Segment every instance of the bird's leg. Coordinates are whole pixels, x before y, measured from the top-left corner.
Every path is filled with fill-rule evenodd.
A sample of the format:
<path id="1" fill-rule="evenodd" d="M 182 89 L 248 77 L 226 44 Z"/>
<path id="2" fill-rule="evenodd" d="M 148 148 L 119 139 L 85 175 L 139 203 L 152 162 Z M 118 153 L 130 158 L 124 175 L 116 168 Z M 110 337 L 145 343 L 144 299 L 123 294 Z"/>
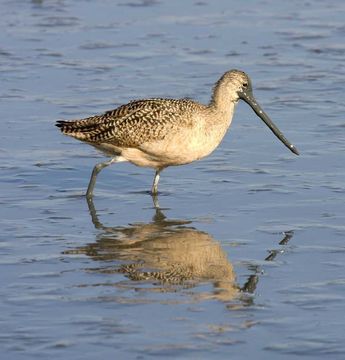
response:
<path id="1" fill-rule="evenodd" d="M 157 210 L 155 211 L 160 211 L 160 205 L 159 207 L 158 197 L 157 193 L 151 193 L 153 203 L 154 207 Z"/>
<path id="2" fill-rule="evenodd" d="M 160 171 L 162 170 L 157 170 L 155 174 L 155 175 L 151 191 L 152 196 L 153 195 L 157 195 L 158 191 L 158 184 L 160 177 Z"/>
<path id="3" fill-rule="evenodd" d="M 111 160 L 101 163 L 97 164 L 93 169 L 86 194 L 86 196 L 88 199 L 92 197 L 93 195 L 93 191 L 96 181 L 97 176 L 100 171 L 104 168 L 115 162 L 116 162 L 117 158 L 112 158 Z"/>
<path id="4" fill-rule="evenodd" d="M 93 197 L 91 196 L 90 196 L 86 198 L 89 210 L 89 212 L 91 216 L 92 222 L 97 229 L 102 229 L 103 231 L 104 227 L 103 224 L 99 221 L 96 209 L 93 201 Z"/>

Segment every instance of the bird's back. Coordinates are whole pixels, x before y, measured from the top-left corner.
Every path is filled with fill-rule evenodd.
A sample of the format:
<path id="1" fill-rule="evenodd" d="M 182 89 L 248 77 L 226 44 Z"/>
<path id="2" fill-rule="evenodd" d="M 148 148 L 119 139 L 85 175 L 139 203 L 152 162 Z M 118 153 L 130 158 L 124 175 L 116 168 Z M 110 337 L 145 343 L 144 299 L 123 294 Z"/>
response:
<path id="1" fill-rule="evenodd" d="M 108 143 L 115 146 L 122 147 L 137 147 L 144 143 L 156 140 L 162 140 L 173 131 L 186 127 L 192 127 L 192 118 L 195 111 L 201 110 L 204 106 L 188 99 L 158 99 L 136 100 L 100 115 L 73 121 L 58 121 L 56 125 L 60 128 L 63 133 L 83 141 L 93 144 Z"/>

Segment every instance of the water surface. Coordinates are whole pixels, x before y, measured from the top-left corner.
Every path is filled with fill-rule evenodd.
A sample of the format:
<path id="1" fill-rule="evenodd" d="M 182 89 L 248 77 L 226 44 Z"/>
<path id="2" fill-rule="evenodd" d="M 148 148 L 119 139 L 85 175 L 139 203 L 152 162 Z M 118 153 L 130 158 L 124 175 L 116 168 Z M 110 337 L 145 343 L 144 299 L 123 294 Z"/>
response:
<path id="1" fill-rule="evenodd" d="M 345 235 L 344 130 L 345 5 L 341 2 L 221 1 L 155 1 L 17 0 L 1 2 L 0 49 L 0 105 L 1 109 L 0 174 L 0 309 L 1 315 L 0 346 L 6 359 L 35 358 L 124 358 L 143 359 L 172 357 L 184 359 L 311 358 L 344 358 Z M 219 148 L 208 159 L 183 167 L 170 168 L 162 173 L 159 200 L 161 210 L 156 210 L 149 195 L 153 172 L 124 163 L 107 168 L 99 177 L 93 202 L 87 203 L 83 196 L 93 166 L 104 158 L 90 147 L 61 135 L 53 125 L 57 119 L 72 119 L 103 112 L 135 98 L 158 97 L 191 97 L 203 102 L 208 102 L 212 85 L 222 73 L 233 68 L 241 68 L 251 76 L 256 97 L 268 114 L 302 153 L 297 158 L 277 141 L 246 104 L 239 104 L 232 127 Z"/>

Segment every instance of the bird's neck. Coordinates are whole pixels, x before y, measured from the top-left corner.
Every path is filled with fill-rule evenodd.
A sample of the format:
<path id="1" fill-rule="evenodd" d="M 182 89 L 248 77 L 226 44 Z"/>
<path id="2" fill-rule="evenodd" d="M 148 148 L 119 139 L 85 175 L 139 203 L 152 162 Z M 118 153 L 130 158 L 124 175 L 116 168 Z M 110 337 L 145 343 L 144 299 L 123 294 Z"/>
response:
<path id="1" fill-rule="evenodd" d="M 208 106 L 208 107 L 214 115 L 213 120 L 214 123 L 218 122 L 218 121 L 222 123 L 226 126 L 229 126 L 231 123 L 237 101 L 235 102 L 227 98 L 226 98 L 217 92 L 215 91 Z"/>
<path id="2" fill-rule="evenodd" d="M 208 107 L 217 113 L 222 115 L 223 116 L 231 119 L 233 115 L 235 107 L 239 101 L 235 101 L 231 96 L 230 97 L 227 90 L 224 85 L 224 84 L 217 82 L 213 90 L 212 96 L 209 104 Z"/>

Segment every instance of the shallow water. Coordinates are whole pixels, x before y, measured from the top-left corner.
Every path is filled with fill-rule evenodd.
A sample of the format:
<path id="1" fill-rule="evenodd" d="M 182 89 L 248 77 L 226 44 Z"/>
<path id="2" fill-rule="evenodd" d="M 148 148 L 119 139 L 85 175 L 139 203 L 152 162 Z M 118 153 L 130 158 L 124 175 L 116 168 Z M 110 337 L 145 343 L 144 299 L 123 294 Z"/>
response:
<path id="1" fill-rule="evenodd" d="M 345 123 L 344 114 L 345 6 L 342 1 L 323 2 L 275 1 L 117 1 L 59 0 L 43 1 L 3 0 L 0 5 L 0 105 L 2 114 L 0 152 L 0 267 L 0 348 L 5 359 L 36 358 L 172 358 L 194 359 L 301 358 L 344 358 L 345 266 L 345 194 L 344 175 Z M 73 119 L 104 111 L 135 98 L 156 97 L 191 97 L 207 103 L 212 85 L 223 72 L 232 68 L 241 68 L 250 74 L 257 99 L 284 133 L 300 149 L 301 157 L 292 155 L 277 141 L 246 104 L 239 105 L 230 131 L 217 151 L 205 160 L 183 167 L 170 168 L 163 172 L 160 184 L 160 211 L 155 210 L 148 192 L 153 176 L 152 171 L 123 163 L 108 168 L 99 175 L 94 201 L 88 204 L 83 196 L 92 168 L 103 157 L 92 148 L 61 135 L 53 125 L 57 119 Z"/>

